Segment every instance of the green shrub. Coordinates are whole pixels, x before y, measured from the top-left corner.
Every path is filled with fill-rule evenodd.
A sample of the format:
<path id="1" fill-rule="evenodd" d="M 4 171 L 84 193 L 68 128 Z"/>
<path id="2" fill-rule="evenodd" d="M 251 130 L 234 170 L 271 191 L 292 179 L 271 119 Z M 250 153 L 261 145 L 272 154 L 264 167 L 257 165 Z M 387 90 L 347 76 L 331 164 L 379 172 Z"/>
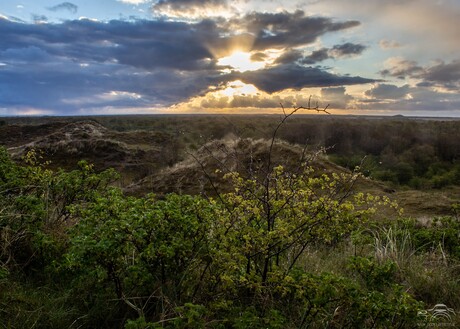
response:
<path id="1" fill-rule="evenodd" d="M 396 264 L 392 260 L 387 260 L 383 263 L 378 263 L 372 258 L 368 257 L 366 258 L 357 256 L 350 258 L 349 269 L 358 274 L 360 279 L 364 281 L 366 285 L 369 289 L 380 290 L 384 289 L 390 285 L 395 281 L 395 277 L 397 268 Z"/>
<path id="2" fill-rule="evenodd" d="M 430 226 L 418 227 L 414 227 L 412 234 L 413 240 L 417 249 L 425 251 L 432 251 L 440 248 L 450 256 L 460 261 L 460 222 L 457 218 L 449 216 L 445 216 L 443 217 L 436 217 Z"/>

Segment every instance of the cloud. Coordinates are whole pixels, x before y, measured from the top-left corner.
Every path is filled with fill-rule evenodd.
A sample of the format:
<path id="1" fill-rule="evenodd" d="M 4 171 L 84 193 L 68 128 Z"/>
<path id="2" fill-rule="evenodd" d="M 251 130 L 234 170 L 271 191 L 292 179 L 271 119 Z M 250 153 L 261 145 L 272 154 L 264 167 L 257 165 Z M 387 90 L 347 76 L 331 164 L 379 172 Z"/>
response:
<path id="1" fill-rule="evenodd" d="M 21 106 L 52 109 L 62 114 L 67 113 L 76 113 L 85 108 L 109 106 L 122 108 L 127 107 L 136 107 L 140 108 L 168 106 L 178 102 L 185 101 L 191 97 L 205 93 L 209 86 L 217 82 L 205 72 L 184 73 L 173 71 L 158 70 L 153 72 L 147 72 L 117 64 L 92 64 L 85 66 L 69 61 L 58 63 L 52 63 L 30 72 L 26 66 L 20 67 L 5 66 L 0 75 L 0 93 L 1 105 L 6 107 Z M 139 97 L 101 97 L 101 95 L 111 95 L 114 91 L 123 96 L 130 95 L 139 95 Z"/>
<path id="2" fill-rule="evenodd" d="M 277 92 L 286 89 L 293 89 L 298 90 L 307 87 L 324 87 L 361 84 L 374 82 L 377 80 L 363 78 L 358 76 L 353 77 L 347 76 L 342 76 L 331 73 L 316 67 L 307 67 L 294 64 L 284 64 L 256 71 L 249 71 L 242 73 L 236 74 L 235 78 L 249 84 L 253 84 L 259 89 L 269 93 Z"/>
<path id="3" fill-rule="evenodd" d="M 402 45 L 398 42 L 393 40 L 381 39 L 379 43 L 380 48 L 384 50 L 391 49 L 400 48 L 401 46 Z"/>
<path id="4" fill-rule="evenodd" d="M 353 57 L 361 54 L 367 47 L 363 45 L 348 42 L 343 44 L 333 46 L 332 48 L 323 48 L 313 51 L 310 55 L 306 56 L 300 60 L 300 63 L 309 65 L 314 64 L 329 59 L 336 59 L 349 57 Z"/>
<path id="5" fill-rule="evenodd" d="M 73 14 L 76 14 L 78 10 L 78 6 L 72 3 L 68 2 L 64 2 L 59 4 L 48 8 L 48 10 L 53 11 L 59 11 L 66 10 Z"/>
<path id="6" fill-rule="evenodd" d="M 293 104 L 292 99 L 278 96 L 270 97 L 263 96 L 257 95 L 236 95 L 232 97 L 210 97 L 209 99 L 205 99 L 201 102 L 201 106 L 205 108 L 219 109 L 220 108 L 264 108 L 264 109 L 281 108 L 280 103 L 287 107 L 291 107 Z"/>
<path id="7" fill-rule="evenodd" d="M 222 108 L 261 108 L 266 109 L 281 108 L 280 104 L 286 107 L 291 107 L 293 104 L 292 99 L 287 97 L 273 96 L 275 97 L 264 97 L 256 95 L 237 95 L 231 98 L 227 97 L 219 98 L 213 98 L 207 99 L 202 101 L 201 106 L 205 108 L 211 108 L 215 109 Z"/>
<path id="8" fill-rule="evenodd" d="M 197 30 L 193 31 L 189 25 L 181 23 L 151 22 L 153 23 L 143 23 L 141 28 L 146 28 L 150 35 L 145 35 L 139 39 L 139 34 L 137 34 L 137 39 L 123 39 L 121 43 L 117 42 L 118 46 L 113 50 L 112 54 L 120 63 L 142 68 L 147 69 L 151 69 L 162 67 L 184 70 L 201 70 L 210 68 L 215 64 L 212 59 L 213 55 L 205 45 L 204 40 L 208 34 L 210 38 L 217 38 L 211 31 L 201 30 L 199 25 L 194 26 Z M 132 33 L 136 36 L 136 30 L 140 30 L 129 25 L 127 29 L 133 29 Z"/>
<path id="9" fill-rule="evenodd" d="M 380 72 L 383 76 L 393 76 L 402 79 L 407 78 L 418 79 L 422 81 L 417 85 L 422 86 L 438 86 L 453 90 L 460 90 L 460 60 L 458 59 L 448 63 L 441 61 L 433 65 L 423 67 L 417 64 L 417 62 L 404 59 L 405 58 L 395 57 L 396 58 L 391 58 L 384 63 L 388 67 Z"/>
<path id="10" fill-rule="evenodd" d="M 293 49 L 286 51 L 280 56 L 275 60 L 275 63 L 280 64 L 288 64 L 293 63 L 303 58 L 303 52 L 299 50 Z"/>
<path id="11" fill-rule="evenodd" d="M 301 61 L 302 64 L 314 64 L 325 60 L 330 58 L 329 52 L 329 48 L 321 48 L 321 49 L 313 51 L 309 56 L 304 57 Z"/>
<path id="12" fill-rule="evenodd" d="M 330 32 L 335 32 L 355 27 L 361 24 L 357 21 L 352 20 L 343 22 L 336 22 L 329 18 L 313 16 L 306 16 L 303 11 L 298 10 L 292 13 L 287 12 L 273 13 L 264 13 L 256 12 L 250 13 L 240 18 L 230 20 L 230 24 L 229 29 L 234 28 L 240 29 L 243 27 L 250 33 L 255 36 L 253 47 L 255 50 L 274 48 L 291 48 L 314 43 L 318 37 Z"/>
<path id="13" fill-rule="evenodd" d="M 424 51 L 428 47 L 444 54 L 460 51 L 460 29 L 458 29 L 458 23 L 460 19 L 460 9 L 458 0 L 444 0 L 440 1 L 426 0 L 368 0 L 364 1 L 360 0 L 321 0 L 311 6 L 310 9 L 319 12 L 328 12 L 330 16 L 334 16 L 339 17 L 344 15 L 360 19 L 365 24 L 374 26 L 384 32 L 390 26 L 393 31 L 397 31 L 398 35 L 408 40 L 424 40 L 424 42 L 416 43 L 412 43 L 412 46 L 417 48 L 416 51 Z"/>
<path id="14" fill-rule="evenodd" d="M 0 13 L 0 22 L 2 21 L 6 21 L 18 23 L 27 23 L 27 22 L 17 17 L 13 16 L 6 16 Z"/>
<path id="15" fill-rule="evenodd" d="M 302 11 L 291 13 L 283 12 L 278 14 L 252 13 L 237 19 L 248 19 L 240 29 L 234 30 L 235 19 L 226 20 L 221 18 L 186 21 L 167 20 L 162 18 L 130 21 L 114 20 L 103 22 L 85 19 L 65 21 L 53 24 L 36 24 L 20 23 L 0 18 L 0 29 L 2 37 L 0 48 L 0 107 L 22 107 L 49 109 L 61 113 L 76 113 L 85 108 L 121 108 L 125 107 L 150 108 L 170 106 L 207 93 L 210 86 L 219 87 L 236 80 L 241 80 L 271 94 L 288 89 L 297 90 L 307 87 L 329 87 L 376 82 L 372 79 L 334 74 L 321 67 L 308 67 L 300 64 L 303 54 L 292 48 L 313 42 L 325 33 L 343 30 L 360 24 L 354 21 L 337 22 L 321 17 L 306 17 Z M 224 73 L 217 63 L 219 52 L 226 52 L 246 43 L 252 52 L 252 60 L 264 61 L 271 55 L 272 47 L 287 46 L 291 51 L 283 54 L 278 61 L 256 71 Z M 268 101 L 273 95 L 263 98 L 246 95 L 229 100 L 231 108 L 250 104 L 257 106 L 278 106 L 279 102 Z M 287 105 L 290 99 L 282 99 Z"/>
<path id="16" fill-rule="evenodd" d="M 429 47 L 440 48 L 439 51 L 446 50 L 449 52 L 456 51 L 460 51 L 460 31 L 458 28 L 458 22 L 460 19 L 460 8 L 457 0 L 451 1 L 412 0 L 399 3 L 394 0 L 392 5 L 386 8 L 386 16 L 397 26 L 402 30 L 406 30 L 413 35 L 424 40 L 430 40 L 428 43 L 424 42 L 419 44 L 419 50 L 421 51 L 429 45 Z"/>
<path id="17" fill-rule="evenodd" d="M 32 14 L 32 19 L 35 24 L 40 24 L 49 22 L 48 21 L 48 20 L 47 16 L 43 15 Z"/>
<path id="18" fill-rule="evenodd" d="M 245 108 L 258 109 L 281 109 L 281 104 L 286 108 L 290 108 L 294 106 L 307 106 L 309 100 L 309 96 L 299 95 L 286 95 L 286 96 L 278 94 L 274 95 L 270 95 L 263 93 L 264 94 L 248 95 L 235 95 L 231 97 L 224 96 L 206 95 L 199 104 L 200 108 L 211 109 L 223 109 L 236 108 L 241 109 Z"/>
<path id="19" fill-rule="evenodd" d="M 405 59 L 401 57 L 392 57 L 384 62 L 385 69 L 379 72 L 384 76 L 390 76 L 395 77 L 400 79 L 404 79 L 407 77 L 415 77 L 419 76 L 423 73 L 424 69 L 418 65 L 416 61 L 410 60 Z"/>
<path id="20" fill-rule="evenodd" d="M 450 89 L 456 89 L 460 90 L 460 60 L 455 60 L 450 63 L 440 62 L 439 64 L 426 68 L 424 73 L 420 76 L 427 82 L 431 82 L 435 83 L 442 84 Z"/>
<path id="21" fill-rule="evenodd" d="M 160 20 L 139 20 L 132 22 L 114 20 L 104 23 L 87 20 L 66 21 L 61 24 L 47 24 L 38 26 L 26 24 L 17 24 L 4 20 L 0 21 L 0 27 L 2 31 L 3 48 L 23 48 L 34 46 L 56 56 L 72 58 L 79 61 L 116 62 L 144 69 L 167 68 L 186 70 L 192 70 L 215 69 L 216 55 L 212 49 L 226 49 L 230 51 L 235 44 L 239 45 L 257 40 L 257 36 L 251 36 L 247 33 L 232 35 L 230 30 L 219 25 L 210 19 L 194 23 Z M 273 23 L 277 34 L 291 35 L 283 43 L 290 43 L 294 44 L 311 41 L 326 31 L 337 30 L 349 25 L 348 23 L 333 23 L 328 19 L 315 17 L 311 18 L 304 17 L 303 12 L 297 12 L 293 14 L 283 13 L 278 15 L 261 14 L 260 18 L 264 18 L 262 26 Z M 300 22 L 303 27 L 309 26 L 315 37 L 303 32 L 300 40 L 295 41 L 294 36 L 298 31 L 295 22 Z M 296 31 L 286 31 L 289 27 L 294 27 Z M 251 26 L 256 23 L 252 21 Z"/>
<path id="22" fill-rule="evenodd" d="M 29 46 L 24 48 L 13 48 L 0 51 L 0 60 L 13 64 L 22 63 L 26 64 L 37 63 L 44 63 L 52 60 L 52 57 L 45 51 L 35 46 Z"/>
<path id="23" fill-rule="evenodd" d="M 366 46 L 360 44 L 356 44 L 348 42 L 340 45 L 335 45 L 329 52 L 331 57 L 338 58 L 352 56 L 361 54 L 366 48 Z"/>
<path id="24" fill-rule="evenodd" d="M 407 84 L 401 87 L 395 85 L 385 84 L 377 84 L 370 89 L 365 92 L 365 95 L 371 98 L 380 100 L 385 99 L 390 99 L 394 100 L 404 98 L 410 93 L 411 89 Z"/>
<path id="25" fill-rule="evenodd" d="M 119 21 L 112 21 L 104 23 L 87 20 L 67 21 L 61 24 L 48 24 L 40 25 L 18 24 L 12 22 L 0 20 L 0 28 L 2 32 L 2 44 L 0 48 L 25 48 L 33 45 L 55 56 L 71 58 L 77 61 L 116 62 L 144 69 L 165 68 L 172 68 L 184 70 L 200 70 L 213 66 L 212 57 L 204 42 L 211 39 L 216 39 L 220 36 L 213 29 L 213 25 L 206 23 L 189 24 L 182 22 L 154 21 L 137 21 L 133 22 Z"/>
<path id="26" fill-rule="evenodd" d="M 339 109 L 343 109 L 347 108 L 348 104 L 354 99 L 351 95 L 346 94 L 346 89 L 342 85 L 338 87 L 324 88 L 321 89 L 321 97 L 324 104 L 330 104 L 331 108 Z"/>
<path id="27" fill-rule="evenodd" d="M 20 24 L 0 19 L 0 28 L 3 40 L 0 46 L 0 62 L 4 63 L 0 76 L 0 106 L 26 105 L 53 109 L 62 113 L 67 113 L 94 105 L 102 106 L 101 99 L 94 96 L 116 91 L 139 94 L 143 97 L 139 99 L 134 98 L 106 100 L 106 105 L 119 106 L 135 105 L 139 107 L 154 106 L 168 106 L 206 92 L 209 86 L 218 84 L 224 79 L 208 57 L 213 57 L 203 44 L 203 39 L 214 33 L 204 25 L 175 22 L 153 21 L 138 21 L 134 22 L 112 21 L 104 23 L 85 20 L 69 21 L 59 24 Z"/>
<path id="28" fill-rule="evenodd" d="M 250 61 L 254 61 L 257 62 L 266 60 L 268 56 L 265 54 L 261 52 L 257 52 L 257 53 L 252 54 L 250 58 L 252 60 Z"/>
<path id="29" fill-rule="evenodd" d="M 370 98 L 355 100 L 356 106 L 363 110 L 383 111 L 394 112 L 396 110 L 399 112 L 405 112 L 410 115 L 427 115 L 427 114 L 448 116 L 455 115 L 455 109 L 459 115 L 460 101 L 457 94 L 440 92 L 434 90 L 430 88 L 420 87 L 409 87 L 405 86 L 399 87 L 394 86 L 392 87 L 379 88 L 375 91 L 367 91 L 366 95 L 373 97 L 382 97 L 380 98 Z M 404 97 L 396 98 L 396 96 L 401 96 L 405 91 L 409 91 Z M 374 86 L 371 90 L 376 88 Z M 399 90 L 395 88 L 400 88 Z"/>
<path id="30" fill-rule="evenodd" d="M 227 12 L 233 10 L 226 0 L 161 0 L 152 6 L 152 11 L 156 14 L 175 17 L 189 17 L 195 18 L 199 17 L 220 16 Z"/>

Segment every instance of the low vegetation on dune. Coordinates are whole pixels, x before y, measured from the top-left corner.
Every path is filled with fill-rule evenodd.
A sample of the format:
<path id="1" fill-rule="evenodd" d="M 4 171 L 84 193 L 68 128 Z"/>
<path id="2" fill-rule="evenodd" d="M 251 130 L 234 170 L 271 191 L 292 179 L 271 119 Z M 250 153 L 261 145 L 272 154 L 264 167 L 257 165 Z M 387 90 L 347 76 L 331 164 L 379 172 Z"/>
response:
<path id="1" fill-rule="evenodd" d="M 75 169 L 79 160 L 85 160 L 93 164 L 99 170 L 113 168 L 123 174 L 121 184 L 126 184 L 160 168 L 171 165 L 180 159 L 180 155 L 177 151 L 176 141 L 169 138 L 168 134 L 156 133 L 148 133 L 144 131 L 117 132 L 108 129 L 94 120 L 72 122 L 62 122 L 39 125 L 37 129 L 31 129 L 30 133 L 22 126 L 18 129 L 16 125 L 5 127 L 6 133 L 17 130 L 25 130 L 14 139 L 10 137 L 4 144 L 8 149 L 13 158 L 20 161 L 23 156 L 32 150 L 48 162 L 48 168 L 55 168 Z M 24 134 L 26 137 L 23 143 L 17 144 Z M 50 130 L 50 126 L 55 128 Z"/>
<path id="2" fill-rule="evenodd" d="M 369 137 L 359 136 L 358 119 L 306 118 L 286 122 L 277 129 L 278 118 L 258 118 L 233 117 L 233 125 L 216 117 L 186 117 L 108 118 L 81 121 L 44 123 L 42 132 L 33 127 L 22 145 L 10 136 L 0 150 L 0 326 L 7 328 L 422 328 L 460 325 L 460 236 L 459 151 L 455 141 L 441 142 L 459 122 L 448 122 L 438 131 L 442 123 L 396 119 L 376 121 L 363 119 L 360 130 Z M 418 131 L 404 132 L 408 149 L 398 149 L 400 135 L 381 141 L 391 129 L 412 127 Z M 0 130 L 28 132 L 26 127 L 10 120 Z M 403 159 L 411 171 L 391 163 Z M 307 148 L 301 146 L 313 133 Z"/>
<path id="3" fill-rule="evenodd" d="M 280 141 L 274 144 L 270 151 L 270 140 L 265 139 L 239 138 L 233 135 L 219 140 L 213 140 L 205 144 L 196 150 L 187 152 L 184 160 L 164 169 L 159 173 L 155 173 L 126 187 L 126 191 L 131 194 L 159 193 L 163 194 L 173 192 L 216 195 L 215 186 L 221 191 L 229 191 L 232 187 L 230 183 L 222 178 L 224 173 L 237 172 L 246 177 L 255 172 L 262 172 L 270 154 L 271 162 L 275 165 L 282 165 L 289 171 L 296 170 L 303 156 L 315 168 L 318 173 L 339 173 L 350 172 L 350 170 L 338 166 L 327 160 L 321 149 L 312 150 L 304 149 L 299 146 Z"/>

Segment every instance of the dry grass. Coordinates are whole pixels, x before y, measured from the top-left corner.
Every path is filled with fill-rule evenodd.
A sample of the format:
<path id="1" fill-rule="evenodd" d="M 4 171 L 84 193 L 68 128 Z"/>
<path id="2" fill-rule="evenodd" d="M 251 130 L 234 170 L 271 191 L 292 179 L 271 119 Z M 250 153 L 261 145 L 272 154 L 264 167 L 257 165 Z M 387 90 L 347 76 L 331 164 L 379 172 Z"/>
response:
<path id="1" fill-rule="evenodd" d="M 405 211 L 405 215 L 419 219 L 422 222 L 426 221 L 426 217 L 440 216 L 445 215 L 452 215 L 451 206 L 455 203 L 460 203 L 460 187 L 451 187 L 443 190 L 420 191 L 416 190 L 398 191 L 394 194 L 394 198 L 398 200 L 400 205 Z"/>
<path id="2" fill-rule="evenodd" d="M 396 232 L 393 228 L 383 228 L 374 232 L 374 250 L 375 258 L 382 263 L 388 260 L 392 261 L 400 268 L 405 267 L 414 255 L 416 251 L 412 245 L 410 232 L 406 230 L 400 230 Z"/>

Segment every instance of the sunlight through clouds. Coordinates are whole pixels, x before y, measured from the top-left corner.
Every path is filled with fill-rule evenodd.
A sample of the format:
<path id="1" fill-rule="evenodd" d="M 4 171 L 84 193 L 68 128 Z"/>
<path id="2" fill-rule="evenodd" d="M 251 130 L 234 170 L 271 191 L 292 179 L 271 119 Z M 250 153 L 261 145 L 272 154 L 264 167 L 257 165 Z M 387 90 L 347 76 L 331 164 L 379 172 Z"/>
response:
<path id="1" fill-rule="evenodd" d="M 458 113 L 460 108 L 460 77 L 459 36 L 460 6 L 457 0 L 432 1 L 428 0 L 349 1 L 329 0 L 314 1 L 210 0 L 115 0 L 58 2 L 51 0 L 38 0 L 27 4 L 4 0 L 0 5 L 0 108 L 41 108 L 57 114 L 79 113 L 88 109 L 97 113 L 112 108 L 118 112 L 127 109 L 159 111 L 168 108 L 176 112 L 179 104 L 184 111 L 211 112 L 220 105 L 239 113 L 272 111 L 280 102 L 291 104 L 309 97 L 309 90 L 317 88 L 313 95 L 319 99 L 328 98 L 337 111 L 353 110 L 359 113 L 378 111 L 411 111 L 411 107 L 435 115 L 440 111 Z"/>
<path id="2" fill-rule="evenodd" d="M 252 61 L 250 53 L 239 51 L 237 51 L 226 57 L 220 58 L 217 62 L 218 65 L 225 66 L 229 66 L 234 69 L 240 72 L 252 71 L 260 69 L 266 66 L 266 63 L 259 61 Z"/>
<path id="3" fill-rule="evenodd" d="M 242 95 L 252 95 L 256 94 L 260 92 L 254 85 L 250 84 L 246 84 L 238 80 L 237 80 L 228 84 L 226 88 L 215 93 L 220 94 L 229 97 L 233 96 Z"/>

